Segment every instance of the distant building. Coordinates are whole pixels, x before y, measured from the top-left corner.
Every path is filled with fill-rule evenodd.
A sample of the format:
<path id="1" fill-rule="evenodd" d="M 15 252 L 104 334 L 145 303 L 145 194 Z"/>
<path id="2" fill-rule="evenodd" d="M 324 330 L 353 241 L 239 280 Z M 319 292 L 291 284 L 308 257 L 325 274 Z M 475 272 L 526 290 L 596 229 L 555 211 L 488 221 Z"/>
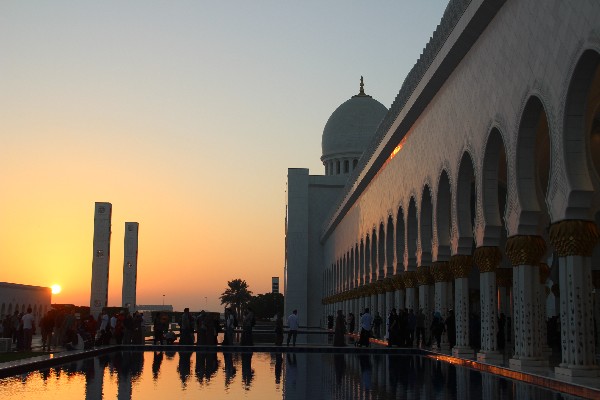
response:
<path id="1" fill-rule="evenodd" d="M 0 282 L 0 318 L 4 318 L 4 316 L 13 314 L 16 309 L 21 313 L 25 313 L 28 307 L 31 307 L 37 323 L 40 319 L 48 310 L 51 304 L 51 288 L 36 286 L 12 283 Z"/>
<path id="2" fill-rule="evenodd" d="M 93 249 L 92 274 L 90 305 L 90 313 L 96 318 L 101 312 L 103 307 L 107 306 L 108 296 L 109 265 L 110 255 L 111 220 L 112 212 L 112 207 L 111 203 L 95 202 L 94 226 Z"/>
<path id="3" fill-rule="evenodd" d="M 274 293 L 279 293 L 279 277 L 272 277 L 272 288 L 271 292 Z"/>
<path id="4" fill-rule="evenodd" d="M 138 253 L 138 241 L 139 223 L 135 222 L 125 222 L 124 249 L 123 279 L 122 292 L 122 307 L 127 308 L 132 313 L 136 308 L 137 267 Z"/>
<path id="5" fill-rule="evenodd" d="M 172 312 L 173 310 L 173 306 L 171 305 L 165 304 L 163 305 L 137 305 L 136 308 L 137 311 L 165 311 Z"/>

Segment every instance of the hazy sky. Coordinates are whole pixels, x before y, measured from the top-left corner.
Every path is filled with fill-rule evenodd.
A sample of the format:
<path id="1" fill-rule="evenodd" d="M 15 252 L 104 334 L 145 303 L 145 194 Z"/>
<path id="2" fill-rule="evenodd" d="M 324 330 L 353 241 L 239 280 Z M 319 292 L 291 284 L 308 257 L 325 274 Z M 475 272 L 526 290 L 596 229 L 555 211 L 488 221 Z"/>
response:
<path id="1" fill-rule="evenodd" d="M 92 253 L 94 201 L 113 203 L 109 305 L 121 305 L 124 222 L 139 221 L 138 304 L 160 304 L 162 299 L 178 308 L 221 310 L 218 297 L 230 279 L 245 279 L 255 294 L 270 292 L 272 276 L 279 276 L 283 286 L 285 194 L 287 167 L 309 167 L 312 174 L 324 174 L 320 160 L 322 129 L 335 108 L 358 92 L 360 75 L 365 76 L 365 91 L 389 108 L 405 78 L 440 21 L 447 1 L 38 1 L 0 1 L 0 281 L 44 286 L 59 283 L 64 289 L 52 302 L 89 305 Z"/>

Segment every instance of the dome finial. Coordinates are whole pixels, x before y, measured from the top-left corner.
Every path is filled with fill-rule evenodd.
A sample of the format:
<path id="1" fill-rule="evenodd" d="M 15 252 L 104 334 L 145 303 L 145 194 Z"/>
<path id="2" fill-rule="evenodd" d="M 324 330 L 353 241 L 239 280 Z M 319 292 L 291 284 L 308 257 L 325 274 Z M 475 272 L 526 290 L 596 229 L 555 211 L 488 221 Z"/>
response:
<path id="1" fill-rule="evenodd" d="M 364 81 L 363 76 L 361 76 L 360 83 L 360 89 L 358 94 L 351 97 L 354 97 L 352 98 L 359 97 L 367 97 L 372 98 L 371 96 L 367 95 L 364 91 Z"/>

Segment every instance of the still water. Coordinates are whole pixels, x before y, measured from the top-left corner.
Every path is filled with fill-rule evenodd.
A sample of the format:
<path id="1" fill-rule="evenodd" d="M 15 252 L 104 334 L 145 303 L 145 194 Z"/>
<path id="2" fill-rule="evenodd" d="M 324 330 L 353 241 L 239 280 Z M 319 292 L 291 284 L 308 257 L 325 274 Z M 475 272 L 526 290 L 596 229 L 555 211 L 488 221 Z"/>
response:
<path id="1" fill-rule="evenodd" d="M 62 400 L 81 399 L 220 399 L 224 398 L 267 399 L 451 399 L 572 399 L 572 397 L 539 387 L 494 376 L 422 356 L 408 355 L 293 353 L 132 352 L 118 352 L 65 364 L 57 367 L 8 378 L 0 379 L 0 399 L 58 399 Z"/>

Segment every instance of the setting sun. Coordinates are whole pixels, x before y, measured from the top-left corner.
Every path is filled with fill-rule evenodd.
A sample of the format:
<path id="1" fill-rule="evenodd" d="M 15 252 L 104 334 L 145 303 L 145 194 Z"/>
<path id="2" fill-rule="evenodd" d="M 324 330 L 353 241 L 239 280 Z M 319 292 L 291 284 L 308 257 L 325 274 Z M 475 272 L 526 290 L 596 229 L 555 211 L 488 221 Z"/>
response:
<path id="1" fill-rule="evenodd" d="M 61 292 L 61 286 L 57 284 L 55 284 L 51 286 L 52 294 L 57 294 Z"/>

